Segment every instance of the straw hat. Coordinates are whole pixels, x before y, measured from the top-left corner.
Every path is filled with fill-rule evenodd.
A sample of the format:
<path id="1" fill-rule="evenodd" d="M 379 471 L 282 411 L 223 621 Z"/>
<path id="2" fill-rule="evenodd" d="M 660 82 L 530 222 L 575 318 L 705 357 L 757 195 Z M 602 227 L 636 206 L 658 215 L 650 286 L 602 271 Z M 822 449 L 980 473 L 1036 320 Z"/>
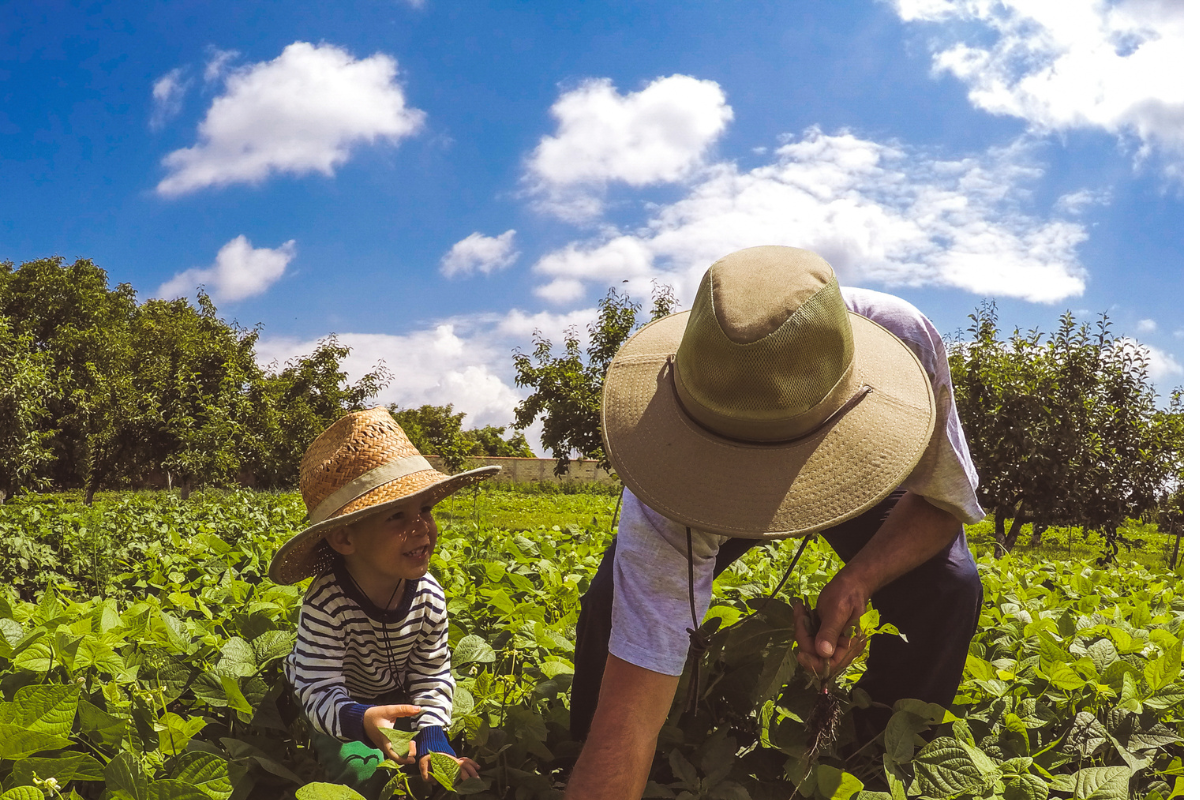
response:
<path id="1" fill-rule="evenodd" d="M 931 437 L 935 419 L 934 398 L 927 374 L 912 351 L 897 337 L 874 322 L 847 310 L 832 268 L 816 253 L 790 247 L 766 246 L 740 250 L 716 262 L 703 277 L 692 310 L 660 319 L 636 333 L 613 358 L 603 390 L 602 421 L 606 451 L 619 477 L 640 500 L 669 519 L 710 532 L 745 538 L 777 538 L 823 530 L 863 512 L 895 489 L 917 464 Z"/>
<path id="2" fill-rule="evenodd" d="M 272 560 L 268 573 L 271 581 L 287 585 L 321 573 L 333 564 L 334 552 L 324 538 L 335 530 L 418 497 L 432 506 L 459 489 L 498 473 L 499 466 L 484 467 L 449 476 L 431 467 L 385 408 L 377 407 L 369 410 L 353 412 L 338 420 L 318 436 L 305 452 L 300 465 L 300 489 L 312 524 L 285 543 Z"/>

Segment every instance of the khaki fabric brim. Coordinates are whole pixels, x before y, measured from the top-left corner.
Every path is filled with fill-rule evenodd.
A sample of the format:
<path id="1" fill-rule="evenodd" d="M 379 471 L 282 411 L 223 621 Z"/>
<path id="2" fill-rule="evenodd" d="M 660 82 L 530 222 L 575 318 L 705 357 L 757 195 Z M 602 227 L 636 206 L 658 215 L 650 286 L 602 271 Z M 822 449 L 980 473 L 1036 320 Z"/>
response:
<path id="1" fill-rule="evenodd" d="M 643 503 L 672 520 L 705 531 L 741 538 L 778 538 L 820 531 L 852 518 L 879 502 L 898 486 L 918 463 L 932 435 L 935 419 L 934 395 L 926 372 L 912 351 L 890 332 L 862 316 L 850 313 L 859 378 L 872 390 L 837 421 L 804 438 L 781 444 L 752 444 L 723 438 L 697 425 L 678 404 L 667 359 L 677 350 L 687 322 L 688 311 L 655 321 L 638 332 L 613 359 L 605 381 L 602 404 L 603 433 L 609 458 L 621 480 Z"/>
<path id="2" fill-rule="evenodd" d="M 407 475 L 373 489 L 345 506 L 346 513 L 338 513 L 297 533 L 278 550 L 269 566 L 268 576 L 274 583 L 291 584 L 319 574 L 332 565 L 331 548 L 318 546 L 329 533 L 372 515 L 378 514 L 419 497 L 434 505 L 460 489 L 493 476 L 501 471 L 500 466 L 488 466 L 448 476 L 436 470 L 424 470 Z"/>

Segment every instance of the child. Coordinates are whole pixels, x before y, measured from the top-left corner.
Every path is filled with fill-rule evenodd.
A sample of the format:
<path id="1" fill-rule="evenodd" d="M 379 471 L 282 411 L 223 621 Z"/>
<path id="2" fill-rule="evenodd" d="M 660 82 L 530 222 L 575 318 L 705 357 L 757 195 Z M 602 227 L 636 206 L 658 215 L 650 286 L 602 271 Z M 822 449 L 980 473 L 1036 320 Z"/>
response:
<path id="1" fill-rule="evenodd" d="M 402 764 L 418 763 L 422 777 L 429 781 L 430 753 L 455 755 L 447 739 L 454 689 L 447 639 L 448 622 L 443 588 L 427 571 L 438 534 L 431 507 L 455 491 L 499 472 L 499 467 L 487 467 L 449 476 L 431 468 L 384 407 L 348 414 L 325 430 L 306 451 L 300 466 L 300 488 L 312 525 L 289 540 L 273 558 L 268 576 L 279 584 L 314 577 L 302 604 L 296 645 L 285 663 L 285 673 L 314 728 L 313 743 L 328 779 L 357 788 L 381 788 L 387 775 L 374 776 L 376 766 L 385 757 Z M 416 716 L 417 733 L 407 753 L 395 753 L 380 729 L 396 727 L 399 720 Z M 457 758 L 463 777 L 477 777 L 478 765 L 469 758 Z"/>

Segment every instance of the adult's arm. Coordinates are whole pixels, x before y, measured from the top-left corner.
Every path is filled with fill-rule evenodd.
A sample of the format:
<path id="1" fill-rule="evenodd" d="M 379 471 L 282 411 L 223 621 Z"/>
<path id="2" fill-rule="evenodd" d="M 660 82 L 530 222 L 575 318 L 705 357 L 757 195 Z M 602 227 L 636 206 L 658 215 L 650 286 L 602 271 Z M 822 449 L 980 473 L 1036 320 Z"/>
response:
<path id="1" fill-rule="evenodd" d="M 797 656 L 799 664 L 817 673 L 825 659 L 839 660 L 849 641 L 842 635 L 849 625 L 858 621 L 865 609 L 867 601 L 877 590 L 924 563 L 952 542 L 961 530 L 961 523 L 950 513 L 933 505 L 911 490 L 899 500 L 879 530 L 850 562 L 830 580 L 819 596 L 817 606 L 822 626 L 814 638 L 807 630 L 800 615 L 796 617 L 795 634 L 799 648 Z"/>
<path id="2" fill-rule="evenodd" d="M 658 734 L 669 712 L 679 678 L 639 667 L 610 654 L 607 660 L 596 713 L 588 736 L 567 787 L 565 800 L 638 800 L 644 792 L 654 755 Z"/>

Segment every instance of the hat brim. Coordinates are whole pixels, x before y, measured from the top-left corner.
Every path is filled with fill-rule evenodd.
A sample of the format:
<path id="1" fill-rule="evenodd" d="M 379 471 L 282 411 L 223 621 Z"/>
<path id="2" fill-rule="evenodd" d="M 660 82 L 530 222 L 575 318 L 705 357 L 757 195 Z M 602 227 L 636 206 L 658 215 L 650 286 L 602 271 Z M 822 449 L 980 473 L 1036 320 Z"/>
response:
<path id="1" fill-rule="evenodd" d="M 355 501 L 355 505 L 367 504 L 348 513 L 331 517 L 307 527 L 293 536 L 275 554 L 268 571 L 268 577 L 277 584 L 291 584 L 320 573 L 330 566 L 327 557 L 318 552 L 318 545 L 329 533 L 358 521 L 420 498 L 434 505 L 460 489 L 488 478 L 500 472 L 500 466 L 487 466 L 449 476 L 436 470 L 424 470 L 381 485 Z M 380 502 L 371 502 L 372 496 L 378 497 Z"/>
<path id="2" fill-rule="evenodd" d="M 742 538 L 778 538 L 820 531 L 852 518 L 879 502 L 899 485 L 920 460 L 932 435 L 935 419 L 935 402 L 928 376 L 914 353 L 895 335 L 871 320 L 850 312 L 858 378 L 872 390 L 834 422 L 803 438 L 778 444 L 749 443 L 720 436 L 695 423 L 678 403 L 668 360 L 680 344 L 689 314 L 684 312 L 651 323 L 631 338 L 614 358 L 605 381 L 602 404 L 603 433 L 608 457 L 619 477 L 642 502 L 672 520 L 709 532 Z"/>

